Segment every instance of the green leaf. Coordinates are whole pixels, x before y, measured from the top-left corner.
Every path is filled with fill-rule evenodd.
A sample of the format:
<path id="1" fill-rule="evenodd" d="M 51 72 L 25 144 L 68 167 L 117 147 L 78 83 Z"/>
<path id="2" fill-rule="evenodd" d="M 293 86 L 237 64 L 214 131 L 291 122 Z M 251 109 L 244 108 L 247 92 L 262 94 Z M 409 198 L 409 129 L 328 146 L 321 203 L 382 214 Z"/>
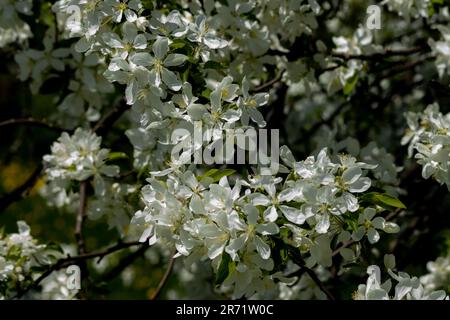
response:
<path id="1" fill-rule="evenodd" d="M 334 73 L 333 77 L 329 80 L 327 88 L 327 92 L 331 95 L 335 93 L 342 88 L 342 85 L 340 80 L 336 73 Z"/>
<path id="2" fill-rule="evenodd" d="M 205 69 L 216 69 L 221 70 L 225 67 L 224 64 L 217 62 L 213 61 L 209 61 L 205 63 L 204 66 Z"/>
<path id="3" fill-rule="evenodd" d="M 406 209 L 406 206 L 398 199 L 390 195 L 385 193 L 383 194 L 375 192 L 371 192 L 366 194 L 361 197 L 362 200 L 370 203 L 378 205 L 384 208 L 390 210 L 388 209 L 397 208 Z"/>
<path id="4" fill-rule="evenodd" d="M 142 4 L 144 9 L 146 9 L 150 10 L 154 9 L 154 5 L 152 0 L 142 0 L 141 2 Z"/>
<path id="5" fill-rule="evenodd" d="M 396 264 L 395 260 L 395 256 L 391 254 L 387 254 L 385 255 L 384 256 L 384 264 L 387 269 L 394 269 Z"/>
<path id="6" fill-rule="evenodd" d="M 202 176 L 205 177 L 209 177 L 218 172 L 220 170 L 218 169 L 212 169 L 208 171 Z"/>
<path id="7" fill-rule="evenodd" d="M 175 39 L 177 40 L 174 40 L 170 46 L 170 48 L 174 50 L 179 49 L 180 49 L 186 46 L 186 43 L 184 41 L 180 39 Z"/>
<path id="8" fill-rule="evenodd" d="M 354 76 L 347 81 L 343 89 L 343 91 L 345 95 L 349 95 L 354 89 L 358 81 L 358 74 L 355 74 Z"/>
<path id="9" fill-rule="evenodd" d="M 212 169 L 208 171 L 202 176 L 198 179 L 201 180 L 206 177 L 211 177 L 209 178 L 213 179 L 213 182 L 219 182 L 222 177 L 229 176 L 235 173 L 236 171 L 232 169 L 225 169 L 221 170 L 217 169 Z"/>
<path id="10" fill-rule="evenodd" d="M 205 90 L 201 92 L 201 96 L 205 98 L 209 99 L 210 95 L 212 91 L 209 89 L 205 89 Z"/>
<path id="11" fill-rule="evenodd" d="M 215 282 L 216 286 L 217 286 L 223 283 L 227 278 L 233 272 L 235 267 L 235 263 L 234 262 L 228 254 L 224 252 L 222 255 L 221 261 L 217 272 Z"/>
<path id="12" fill-rule="evenodd" d="M 148 170 L 149 172 L 148 166 L 146 166 L 142 167 L 139 171 L 137 176 L 139 181 L 143 176 L 145 179 L 148 175 Z"/>
<path id="13" fill-rule="evenodd" d="M 122 159 L 127 159 L 129 158 L 128 155 L 122 152 L 111 152 L 113 153 L 109 153 L 107 160 L 108 161 L 114 161 Z"/>
<path id="14" fill-rule="evenodd" d="M 225 176 L 229 176 L 235 173 L 236 171 L 232 169 L 225 169 L 221 170 L 217 169 L 212 169 L 208 171 L 203 175 L 198 177 L 199 182 L 205 178 L 210 178 L 214 181 L 212 182 L 216 182 L 220 181 L 221 178 Z"/>

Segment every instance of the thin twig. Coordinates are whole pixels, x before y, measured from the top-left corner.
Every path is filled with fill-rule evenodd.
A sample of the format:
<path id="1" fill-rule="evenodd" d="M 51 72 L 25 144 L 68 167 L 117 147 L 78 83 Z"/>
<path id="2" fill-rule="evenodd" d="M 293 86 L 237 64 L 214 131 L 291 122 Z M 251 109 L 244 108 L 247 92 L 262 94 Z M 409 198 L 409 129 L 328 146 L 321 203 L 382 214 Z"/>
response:
<path id="1" fill-rule="evenodd" d="M 80 182 L 79 199 L 80 199 L 79 203 L 79 207 L 78 214 L 76 220 L 75 232 L 75 236 L 77 244 L 78 254 L 85 254 L 86 250 L 83 234 L 83 229 L 87 216 L 87 211 L 86 213 L 87 205 L 87 181 Z"/>
<path id="2" fill-rule="evenodd" d="M 382 52 L 378 52 L 370 54 L 350 54 L 334 53 L 330 54 L 334 57 L 339 58 L 346 60 L 379 60 L 387 57 L 396 56 L 402 56 L 409 55 L 420 52 L 425 49 L 421 45 L 413 48 L 407 49 L 386 49 Z"/>
<path id="3" fill-rule="evenodd" d="M 159 296 L 162 290 L 167 283 L 173 270 L 175 259 L 175 251 L 171 256 L 165 273 L 161 279 L 156 290 L 154 292 L 151 297 L 151 300 L 156 300 Z"/>
<path id="4" fill-rule="evenodd" d="M 97 252 L 88 253 L 79 255 L 73 257 L 69 256 L 65 258 L 59 259 L 56 263 L 52 265 L 39 277 L 30 285 L 18 293 L 13 299 L 22 297 L 31 290 L 38 288 L 39 284 L 53 272 L 62 269 L 80 261 L 84 261 L 95 258 L 101 258 L 118 251 L 124 249 L 129 248 L 133 246 L 142 245 L 147 247 L 147 244 L 143 244 L 140 242 L 120 242 L 104 250 Z"/>
<path id="5" fill-rule="evenodd" d="M 321 119 L 323 120 L 317 122 L 301 137 L 295 141 L 297 143 L 304 140 L 303 136 L 304 137 L 310 137 L 314 135 L 321 127 L 322 125 L 331 124 L 331 123 L 351 102 L 351 100 L 346 100 L 338 106 L 336 108 L 332 113 L 327 119 Z"/>
<path id="6" fill-rule="evenodd" d="M 86 248 L 83 232 L 84 225 L 87 218 L 87 190 L 88 182 L 83 180 L 80 184 L 79 193 L 79 206 L 78 213 L 76 219 L 75 232 L 75 236 L 77 247 L 77 253 L 80 255 L 87 253 Z M 81 260 L 78 264 L 81 270 L 81 279 L 88 279 L 89 270 L 87 264 L 85 260 Z M 80 290 L 78 294 L 79 298 L 84 300 L 87 299 L 86 290 Z"/>
<path id="7" fill-rule="evenodd" d="M 333 251 L 332 256 L 333 257 L 337 255 L 341 250 L 355 243 L 355 241 L 351 240 L 346 242 L 345 242 L 339 247 L 335 250 Z"/>
<path id="8" fill-rule="evenodd" d="M 60 132 L 67 131 L 71 131 L 52 124 L 48 123 L 44 120 L 40 120 L 32 118 L 16 118 L 14 119 L 10 119 L 0 122 L 0 127 L 14 126 L 17 125 L 27 125 L 44 128 Z"/>
<path id="9" fill-rule="evenodd" d="M 93 128 L 93 131 L 100 135 L 104 133 L 109 130 L 112 125 L 128 110 L 132 107 L 129 105 L 127 105 L 125 101 L 121 101 L 118 105 L 109 112 L 96 123 Z"/>
<path id="10" fill-rule="evenodd" d="M 317 276 L 313 270 L 307 267 L 306 268 L 305 262 L 301 255 L 297 249 L 293 247 L 292 246 L 288 252 L 288 253 L 294 263 L 298 265 L 302 270 L 303 268 L 303 272 L 306 272 L 319 288 L 326 296 L 328 300 L 335 300 L 334 296 L 331 293 Z"/>
<path id="11" fill-rule="evenodd" d="M 271 87 L 278 82 L 281 81 L 282 78 L 286 70 L 281 70 L 277 75 L 276 77 L 269 81 L 253 89 L 252 92 L 260 92 L 265 90 Z"/>
<path id="12" fill-rule="evenodd" d="M 410 62 L 396 66 L 397 67 L 390 68 L 388 72 L 381 76 L 376 78 L 375 83 L 379 83 L 381 80 L 389 78 L 397 75 L 404 72 L 414 69 L 415 67 L 420 65 L 428 61 L 431 61 L 434 57 L 430 55 L 427 55 L 415 61 Z"/>
<path id="13" fill-rule="evenodd" d="M 130 265 L 137 259 L 143 255 L 149 247 L 147 246 L 149 245 L 142 245 L 139 249 L 134 252 L 133 252 L 124 258 L 119 262 L 117 266 L 116 266 L 107 273 L 102 276 L 97 282 L 107 282 L 115 278 L 117 275 L 121 274 L 124 269 Z"/>
<path id="14" fill-rule="evenodd" d="M 100 259 L 110 254 L 118 251 L 124 249 L 129 248 L 134 246 L 143 245 L 144 247 L 148 247 L 144 243 L 137 241 L 133 241 L 135 242 L 119 242 L 116 244 L 104 250 L 96 252 L 92 252 L 83 254 L 77 256 L 71 257 L 70 256 L 64 259 L 64 260 L 74 262 L 82 260 L 86 260 L 96 258 L 100 258 Z"/>
<path id="15" fill-rule="evenodd" d="M 30 118 L 17 118 L 15 119 L 10 119 L 0 122 L 0 128 L 3 127 L 13 126 L 20 125 L 26 125 L 43 128 L 49 129 L 58 132 L 71 131 L 46 122 L 47 121 Z"/>
<path id="16" fill-rule="evenodd" d="M 320 289 L 326 296 L 328 300 L 335 300 L 334 296 L 331 293 L 325 286 L 322 282 L 317 276 L 314 271 L 304 266 L 302 267 L 305 271 L 316 284 Z"/>
<path id="17" fill-rule="evenodd" d="M 0 198 L 0 214 L 3 212 L 13 203 L 20 200 L 23 197 L 32 189 L 38 180 L 40 176 L 43 169 L 42 163 L 40 164 L 25 182 L 10 193 Z"/>
<path id="18" fill-rule="evenodd" d="M 296 285 L 300 280 L 303 275 L 306 271 L 304 268 L 299 268 L 298 270 L 291 273 L 285 276 L 288 278 L 297 277 L 296 281 L 294 283 L 290 284 L 289 283 L 289 287 L 292 287 Z"/>
<path id="19" fill-rule="evenodd" d="M 339 247 L 333 251 L 332 256 L 333 257 L 337 255 L 341 250 L 357 242 L 353 240 L 348 240 L 350 241 L 345 242 Z M 392 220 L 402 212 L 402 210 L 403 209 L 399 208 L 394 211 L 390 212 L 386 217 L 385 220 L 388 221 Z"/>

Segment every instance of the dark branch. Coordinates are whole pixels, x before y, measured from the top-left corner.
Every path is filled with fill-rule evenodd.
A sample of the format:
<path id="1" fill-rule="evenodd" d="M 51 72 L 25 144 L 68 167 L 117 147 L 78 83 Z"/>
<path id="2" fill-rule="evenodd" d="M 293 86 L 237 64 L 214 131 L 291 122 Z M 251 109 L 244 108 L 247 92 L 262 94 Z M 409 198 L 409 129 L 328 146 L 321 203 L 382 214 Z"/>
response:
<path id="1" fill-rule="evenodd" d="M 52 265 L 39 277 L 30 285 L 19 292 L 13 299 L 17 298 L 18 299 L 22 297 L 31 290 L 37 289 L 40 283 L 46 278 L 54 271 L 62 269 L 80 261 L 84 261 L 95 258 L 102 258 L 110 254 L 114 253 L 123 249 L 129 248 L 133 246 L 141 245 L 147 249 L 147 244 L 143 244 L 140 242 L 131 242 L 127 243 L 123 242 L 119 242 L 119 243 L 104 250 L 97 252 L 82 254 L 72 257 L 69 256 L 65 258 L 59 259 L 56 263 Z"/>
<path id="2" fill-rule="evenodd" d="M 93 131 L 100 135 L 101 135 L 108 131 L 113 125 L 125 112 L 131 108 L 131 106 L 127 105 L 125 101 L 120 101 L 122 102 L 110 111 L 102 118 L 97 122 L 93 128 Z"/>
<path id="3" fill-rule="evenodd" d="M 68 130 L 49 123 L 43 120 L 39 120 L 31 118 L 21 118 L 19 119 L 11 119 L 0 122 L 0 128 L 3 127 L 22 125 L 25 125 L 37 127 L 49 129 L 58 132 L 62 132 L 66 131 L 70 132 L 72 130 Z"/>
<path id="4" fill-rule="evenodd" d="M 76 221 L 75 232 L 75 236 L 77 244 L 78 254 L 85 254 L 86 250 L 83 234 L 83 229 L 87 216 L 87 211 L 86 213 L 87 205 L 87 181 L 80 182 L 79 198 L 80 200 L 78 213 Z"/>
<path id="5" fill-rule="evenodd" d="M 148 247 L 146 244 L 138 241 L 133 241 L 135 242 L 119 242 L 116 244 L 104 250 L 96 252 L 92 252 L 83 254 L 77 256 L 71 257 L 70 256 L 64 259 L 68 261 L 73 262 L 92 259 L 95 258 L 103 258 L 108 255 L 123 249 L 129 248 L 135 246 L 141 245 L 144 247 Z"/>
<path id="6" fill-rule="evenodd" d="M 306 268 L 305 262 L 296 248 L 292 247 L 291 247 L 288 253 L 293 262 L 299 266 L 302 273 L 304 272 L 307 273 L 320 289 L 326 296 L 328 300 L 335 300 L 334 296 L 331 293 L 317 276 L 314 271 L 307 267 Z"/>
<path id="7" fill-rule="evenodd" d="M 107 273 L 100 278 L 98 282 L 107 282 L 113 279 L 122 273 L 123 270 L 127 267 L 133 263 L 140 257 L 144 254 L 149 247 L 146 245 L 142 245 L 138 250 L 130 254 L 120 261 L 119 264 L 112 269 Z"/>
<path id="8" fill-rule="evenodd" d="M 276 77 L 269 81 L 253 89 L 252 92 L 259 92 L 267 90 L 265 89 L 270 89 L 273 85 L 279 82 L 282 78 L 286 70 L 281 70 L 277 75 Z"/>
<path id="9" fill-rule="evenodd" d="M 378 52 L 370 54 L 358 54 L 360 55 L 350 54 L 332 53 L 331 56 L 342 59 L 347 60 L 380 60 L 388 57 L 397 56 L 405 56 L 417 53 L 422 51 L 425 47 L 419 46 L 414 48 L 406 49 L 385 49 L 384 52 Z"/>
<path id="10" fill-rule="evenodd" d="M 175 259 L 175 251 L 171 256 L 166 271 L 151 298 L 151 300 L 156 300 L 159 296 L 162 290 L 167 283 L 173 270 Z"/>
<path id="11" fill-rule="evenodd" d="M 303 136 L 304 137 L 308 138 L 314 135 L 322 126 L 323 125 L 328 125 L 332 123 L 333 121 L 351 102 L 350 100 L 346 100 L 337 107 L 327 119 L 321 119 L 323 120 L 317 122 L 301 137 L 295 142 L 297 143 L 304 140 Z"/>
<path id="12" fill-rule="evenodd" d="M 4 212 L 9 206 L 15 202 L 20 200 L 32 189 L 39 178 L 43 169 L 42 163 L 40 164 L 31 175 L 25 182 L 10 193 L 0 198 L 0 213 Z"/>
<path id="13" fill-rule="evenodd" d="M 75 237 L 77 245 L 77 253 L 80 255 L 87 253 L 84 239 L 83 230 L 85 222 L 87 218 L 87 190 L 88 182 L 84 181 L 80 183 L 79 194 L 79 206 L 78 213 L 76 218 L 75 233 Z M 81 270 L 81 279 L 88 279 L 89 270 L 86 262 L 83 258 L 78 264 Z M 80 290 L 79 295 L 79 299 L 86 299 L 86 290 Z"/>
<path id="14" fill-rule="evenodd" d="M 420 58 L 415 61 L 410 62 L 402 64 L 400 64 L 392 68 L 390 68 L 388 72 L 381 76 L 376 79 L 375 82 L 377 83 L 384 79 L 392 77 L 404 72 L 411 70 L 413 70 L 415 67 L 433 59 L 435 57 L 429 56 L 427 54 L 427 56 Z"/>
<path id="15" fill-rule="evenodd" d="M 314 271 L 309 268 L 308 268 L 305 266 L 300 267 L 307 273 L 314 282 L 326 296 L 328 300 L 336 300 L 329 290 L 328 290 L 322 282 L 315 273 Z"/>
<path id="16" fill-rule="evenodd" d="M 337 255 L 341 250 L 351 245 L 357 242 L 353 240 L 348 240 L 350 241 L 345 242 L 339 247 L 333 251 L 332 256 L 333 257 Z M 386 216 L 385 220 L 387 221 L 391 221 L 399 215 L 402 211 L 403 210 L 399 208 L 391 212 Z"/>
<path id="17" fill-rule="evenodd" d="M 348 241 L 344 243 L 339 247 L 333 251 L 332 256 L 333 257 L 337 255 L 341 250 L 355 243 L 355 241 L 351 240 L 349 241 Z"/>

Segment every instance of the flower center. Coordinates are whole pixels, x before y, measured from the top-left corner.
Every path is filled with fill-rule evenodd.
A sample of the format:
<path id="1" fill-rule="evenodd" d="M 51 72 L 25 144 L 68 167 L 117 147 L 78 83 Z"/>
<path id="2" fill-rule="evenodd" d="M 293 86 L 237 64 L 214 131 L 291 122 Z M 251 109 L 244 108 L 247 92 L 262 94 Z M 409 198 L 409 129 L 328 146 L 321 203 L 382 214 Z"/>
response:
<path id="1" fill-rule="evenodd" d="M 129 6 L 125 3 L 121 3 L 117 5 L 117 10 L 122 11 L 126 10 L 128 7 Z"/>
<path id="2" fill-rule="evenodd" d="M 255 99 L 250 99 L 246 101 L 245 105 L 249 107 L 253 107 L 253 108 L 257 107 L 257 103 Z"/>

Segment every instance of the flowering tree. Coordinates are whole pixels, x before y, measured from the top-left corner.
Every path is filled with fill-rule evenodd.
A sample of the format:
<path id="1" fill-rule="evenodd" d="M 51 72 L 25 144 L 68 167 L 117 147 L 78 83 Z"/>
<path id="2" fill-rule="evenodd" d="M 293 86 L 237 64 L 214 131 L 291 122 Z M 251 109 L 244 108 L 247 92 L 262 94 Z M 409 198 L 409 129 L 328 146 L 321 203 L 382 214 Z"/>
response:
<path id="1" fill-rule="evenodd" d="M 148 297 L 185 298 L 334 299 L 447 299 L 450 287 L 450 226 L 449 222 L 450 158 L 450 2 L 443 0 L 386 0 L 376 5 L 360 1 L 273 0 L 227 1 L 67 0 L 52 1 L 0 0 L 0 53 L 3 59 L 0 104 L 6 116 L 0 123 L 2 162 L 10 163 L 19 149 L 27 147 L 22 156 L 41 163 L 26 179 L 0 197 L 0 217 L 13 216 L 19 230 L 11 230 L 11 221 L 0 234 L 0 298 L 58 299 L 115 297 L 114 287 L 147 292 Z M 33 237 L 26 219 L 17 219 L 16 211 L 33 209 L 11 205 L 31 193 L 36 200 L 29 202 L 46 218 L 56 215 L 61 222 L 57 228 L 34 221 L 39 237 Z M 67 237 L 52 244 L 52 235 L 60 227 Z"/>

